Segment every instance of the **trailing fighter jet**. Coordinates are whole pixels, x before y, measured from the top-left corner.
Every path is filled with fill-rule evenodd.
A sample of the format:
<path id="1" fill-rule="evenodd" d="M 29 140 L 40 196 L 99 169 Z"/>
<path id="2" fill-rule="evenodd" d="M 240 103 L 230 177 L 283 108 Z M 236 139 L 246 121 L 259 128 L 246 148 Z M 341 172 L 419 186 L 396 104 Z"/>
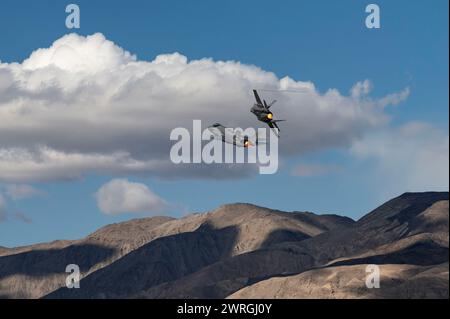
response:
<path id="1" fill-rule="evenodd" d="M 270 107 L 277 101 L 275 100 L 273 101 L 269 104 L 268 105 L 264 99 L 262 102 L 256 90 L 253 90 L 254 95 L 256 100 L 256 102 L 251 109 L 251 113 L 255 114 L 259 121 L 266 123 L 271 129 L 275 129 L 277 134 L 277 136 L 280 131 L 280 130 L 277 124 L 277 122 L 286 121 L 284 120 L 275 120 L 273 116 L 273 114 L 270 110 Z"/>
<path id="2" fill-rule="evenodd" d="M 222 140 L 223 142 L 246 148 L 257 145 L 257 144 L 262 143 L 259 139 L 257 134 L 255 137 L 250 138 L 247 136 L 243 136 L 240 131 L 236 131 L 232 129 L 227 130 L 221 123 L 216 123 L 207 128 L 214 135 L 215 139 Z"/>

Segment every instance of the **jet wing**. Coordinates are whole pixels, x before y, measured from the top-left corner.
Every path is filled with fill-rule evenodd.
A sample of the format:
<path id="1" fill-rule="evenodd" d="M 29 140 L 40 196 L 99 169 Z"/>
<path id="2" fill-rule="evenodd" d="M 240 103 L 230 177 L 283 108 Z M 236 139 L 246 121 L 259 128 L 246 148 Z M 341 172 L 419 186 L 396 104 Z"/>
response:
<path id="1" fill-rule="evenodd" d="M 276 128 L 279 132 L 280 130 L 277 124 L 275 123 L 277 122 L 269 122 L 267 123 L 269 127 L 273 129 L 274 128 Z"/>
<path id="2" fill-rule="evenodd" d="M 262 105 L 263 105 L 261 100 L 256 90 L 253 90 L 253 91 L 257 104 Z"/>

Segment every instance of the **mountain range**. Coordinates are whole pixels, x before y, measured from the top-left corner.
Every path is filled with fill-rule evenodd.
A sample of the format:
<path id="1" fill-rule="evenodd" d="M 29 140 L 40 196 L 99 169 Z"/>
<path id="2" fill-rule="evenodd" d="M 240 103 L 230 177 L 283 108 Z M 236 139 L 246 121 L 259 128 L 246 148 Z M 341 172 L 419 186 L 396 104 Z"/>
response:
<path id="1" fill-rule="evenodd" d="M 191 214 L 179 219 L 164 216 L 136 219 L 106 226 L 80 240 L 63 240 L 15 248 L 0 247 L 0 298 L 253 298 L 449 298 L 448 250 L 449 244 L 449 192 L 425 192 L 421 193 L 406 193 L 385 203 L 356 221 L 337 215 L 319 215 L 308 212 L 285 212 L 242 203 L 224 205 L 211 212 Z M 81 272 L 80 289 L 66 288 L 67 264 L 77 264 Z M 380 288 L 367 288 L 366 283 L 368 265 L 377 265 L 380 271 Z"/>

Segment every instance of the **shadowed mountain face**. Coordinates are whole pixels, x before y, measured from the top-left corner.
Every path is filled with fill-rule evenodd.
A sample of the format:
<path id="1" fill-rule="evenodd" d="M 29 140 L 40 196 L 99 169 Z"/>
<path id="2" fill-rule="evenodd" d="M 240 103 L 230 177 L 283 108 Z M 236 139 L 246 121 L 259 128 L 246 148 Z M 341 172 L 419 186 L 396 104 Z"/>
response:
<path id="1" fill-rule="evenodd" d="M 365 218 L 341 228 L 331 229 L 304 240 L 296 241 L 283 241 L 272 245 L 264 250 L 258 250 L 220 261 L 193 274 L 176 281 L 153 287 L 138 297 L 163 298 L 182 297 L 223 298 L 238 290 L 258 282 L 279 276 L 286 276 L 320 268 L 342 265 L 351 265 L 371 263 L 387 265 L 393 264 L 432 265 L 448 262 L 448 193 L 421 193 L 419 194 L 406 194 L 391 201 L 370 213 L 370 219 Z M 364 283 L 365 273 L 362 279 L 363 289 L 367 289 Z M 369 295 L 383 297 L 379 293 Z M 308 295 L 300 295 L 304 298 L 312 297 Z M 351 268 L 339 268 L 340 271 Z M 416 204 L 421 204 L 418 210 Z"/>
<path id="2" fill-rule="evenodd" d="M 305 212 L 283 212 L 246 204 L 223 205 L 213 212 L 190 215 L 180 219 L 157 217 L 135 220 L 107 226 L 81 240 L 75 241 L 63 241 L 17 248 L 0 250 L 0 297 L 11 298 L 225 298 L 394 298 L 448 297 L 448 193 L 407 193 L 386 203 L 355 222 L 349 218 L 332 215 L 317 215 Z M 65 269 L 67 264 L 78 264 L 82 273 L 81 289 L 69 289 L 65 287 L 66 276 Z M 366 289 L 365 280 L 366 276 L 365 267 L 369 264 L 378 264 L 381 270 L 381 289 Z"/>
<path id="3" fill-rule="evenodd" d="M 64 285 L 68 273 L 65 272 L 67 264 L 77 264 L 83 276 L 108 264 L 140 246 L 159 235 L 151 230 L 173 219 L 166 217 L 156 217 L 146 219 L 138 219 L 118 224 L 109 225 L 100 229 L 94 233 L 83 239 L 74 241 L 59 241 L 16 248 L 0 251 L 0 295 L 4 298 L 38 298 Z"/>

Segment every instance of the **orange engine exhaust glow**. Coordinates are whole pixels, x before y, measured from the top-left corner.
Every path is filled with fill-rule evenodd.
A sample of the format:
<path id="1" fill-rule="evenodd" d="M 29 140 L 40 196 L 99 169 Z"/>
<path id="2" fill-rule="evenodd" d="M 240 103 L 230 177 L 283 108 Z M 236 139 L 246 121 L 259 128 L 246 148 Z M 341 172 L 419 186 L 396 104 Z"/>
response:
<path id="1" fill-rule="evenodd" d="M 254 145 L 252 142 L 247 140 L 247 141 L 244 142 L 244 147 L 249 147 Z"/>

